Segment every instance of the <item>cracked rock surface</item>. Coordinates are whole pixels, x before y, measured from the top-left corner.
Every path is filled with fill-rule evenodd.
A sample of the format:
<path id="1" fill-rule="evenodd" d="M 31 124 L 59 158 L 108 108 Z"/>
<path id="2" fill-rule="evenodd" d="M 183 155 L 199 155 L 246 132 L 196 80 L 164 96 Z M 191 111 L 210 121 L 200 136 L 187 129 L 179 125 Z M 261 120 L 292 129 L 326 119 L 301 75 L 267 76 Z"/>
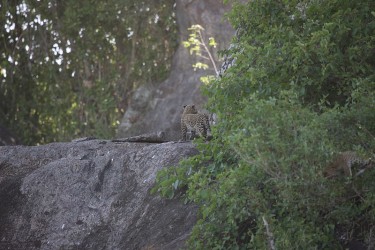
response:
<path id="1" fill-rule="evenodd" d="M 149 193 L 154 184 L 157 171 L 165 167 L 176 165 L 181 159 L 198 153 L 192 143 L 159 143 L 115 142 L 93 139 L 64 143 L 53 143 L 41 146 L 10 146 L 0 147 L 0 249 L 182 249 L 196 220 L 196 206 L 192 204 L 184 204 L 178 200 L 167 200 Z"/>

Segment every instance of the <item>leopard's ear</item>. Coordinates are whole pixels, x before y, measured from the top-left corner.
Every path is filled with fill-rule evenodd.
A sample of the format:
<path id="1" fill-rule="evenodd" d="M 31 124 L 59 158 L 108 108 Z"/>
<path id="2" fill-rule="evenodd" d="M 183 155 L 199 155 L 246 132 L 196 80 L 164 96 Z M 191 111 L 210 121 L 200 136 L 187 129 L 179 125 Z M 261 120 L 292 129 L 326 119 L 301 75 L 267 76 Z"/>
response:
<path id="1" fill-rule="evenodd" d="M 187 105 L 184 105 L 183 108 L 186 108 Z"/>
<path id="2" fill-rule="evenodd" d="M 195 109 L 195 105 L 191 105 L 193 106 L 191 107 Z"/>

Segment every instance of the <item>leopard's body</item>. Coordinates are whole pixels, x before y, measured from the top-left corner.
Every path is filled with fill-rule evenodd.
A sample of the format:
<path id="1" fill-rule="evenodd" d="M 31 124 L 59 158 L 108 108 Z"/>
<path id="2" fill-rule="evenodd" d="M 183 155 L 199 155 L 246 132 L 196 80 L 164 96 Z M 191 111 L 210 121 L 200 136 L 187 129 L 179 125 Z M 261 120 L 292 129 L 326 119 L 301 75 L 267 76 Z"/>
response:
<path id="1" fill-rule="evenodd" d="M 196 132 L 197 133 L 201 136 L 206 140 L 207 140 L 207 132 L 211 131 L 209 122 L 209 118 L 207 114 L 203 114 L 199 113 L 198 112 L 194 105 L 185 105 L 184 108 L 181 119 L 181 128 L 182 140 L 185 141 L 187 140 L 187 134 L 188 130 L 190 130 L 193 137 L 194 136 Z"/>
<path id="2" fill-rule="evenodd" d="M 348 151 L 341 153 L 336 157 L 334 161 L 329 164 L 326 168 L 323 173 L 326 178 L 332 178 L 337 177 L 343 174 L 347 177 L 353 177 L 353 172 L 355 167 L 356 171 L 356 176 L 363 173 L 364 171 L 372 165 L 372 163 L 371 159 L 365 160 L 357 155 L 355 152 L 351 151 Z"/>

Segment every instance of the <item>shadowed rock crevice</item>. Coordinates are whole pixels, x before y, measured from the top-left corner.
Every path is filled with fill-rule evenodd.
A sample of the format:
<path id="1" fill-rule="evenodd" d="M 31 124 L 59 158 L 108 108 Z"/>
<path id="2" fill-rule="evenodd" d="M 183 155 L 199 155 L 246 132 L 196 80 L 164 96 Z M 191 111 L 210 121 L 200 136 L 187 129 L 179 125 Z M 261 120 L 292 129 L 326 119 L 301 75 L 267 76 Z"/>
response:
<path id="1" fill-rule="evenodd" d="M 111 166 L 112 160 L 109 160 L 102 170 L 99 172 L 98 177 L 98 183 L 96 185 L 94 190 L 97 192 L 101 192 L 102 190 L 103 183 L 104 179 L 104 176 L 107 171 Z"/>

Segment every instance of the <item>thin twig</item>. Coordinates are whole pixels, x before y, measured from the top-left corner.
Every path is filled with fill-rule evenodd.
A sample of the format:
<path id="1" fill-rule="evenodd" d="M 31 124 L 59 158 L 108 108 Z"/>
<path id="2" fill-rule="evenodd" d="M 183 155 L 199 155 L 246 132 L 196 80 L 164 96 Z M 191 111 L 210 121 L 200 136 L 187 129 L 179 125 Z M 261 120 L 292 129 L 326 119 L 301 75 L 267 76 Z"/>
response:
<path id="1" fill-rule="evenodd" d="M 208 55 L 213 66 L 216 74 L 217 75 L 219 74 L 218 70 L 212 55 L 209 50 L 207 46 L 206 45 L 201 32 L 199 29 L 198 32 L 201 42 L 202 45 L 208 54 Z"/>
<path id="2" fill-rule="evenodd" d="M 263 222 L 266 229 L 266 233 L 268 238 L 269 248 L 271 250 L 276 250 L 275 244 L 274 241 L 274 237 L 272 233 L 269 228 L 269 225 L 264 216 L 262 216 Z"/>

